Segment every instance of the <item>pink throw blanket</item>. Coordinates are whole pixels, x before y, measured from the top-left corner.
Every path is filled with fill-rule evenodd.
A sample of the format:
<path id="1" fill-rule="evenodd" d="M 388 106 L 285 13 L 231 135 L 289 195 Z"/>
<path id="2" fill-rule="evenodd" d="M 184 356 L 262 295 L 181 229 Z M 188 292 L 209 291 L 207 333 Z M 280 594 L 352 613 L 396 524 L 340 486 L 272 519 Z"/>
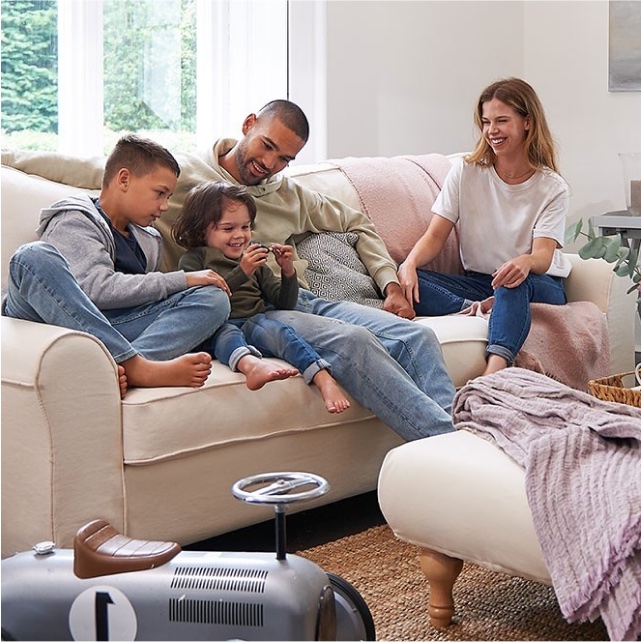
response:
<path id="1" fill-rule="evenodd" d="M 440 153 L 413 156 L 350 158 L 334 161 L 357 192 L 363 212 L 371 219 L 395 262 L 401 263 L 426 229 L 433 215 L 431 208 L 451 167 L 449 159 Z M 606 318 L 594 303 L 583 301 L 561 306 L 542 304 L 532 304 L 532 325 L 529 335 L 515 364 L 545 373 L 574 388 L 587 391 L 587 382 L 610 374 L 610 348 Z M 424 268 L 455 275 L 463 272 L 459 254 L 458 235 L 455 227 L 439 257 Z"/>
<path id="2" fill-rule="evenodd" d="M 399 263 L 403 261 L 418 239 L 425 232 L 432 217 L 431 208 L 451 167 L 450 159 L 440 154 L 430 154 L 419 156 L 410 156 L 359 158 L 345 158 L 335 162 L 358 194 L 362 212 L 370 218 L 395 262 Z M 462 273 L 458 247 L 458 237 L 456 233 L 451 235 L 441 255 L 429 265 L 429 269 L 452 273 Z"/>
<path id="3" fill-rule="evenodd" d="M 458 392 L 454 400 L 453 419 L 456 429 L 465 429 L 494 442 L 525 469 L 526 490 L 535 528 L 563 615 L 569 622 L 582 621 L 600 614 L 612 640 L 636 640 L 641 633 L 641 408 L 602 401 L 586 393 L 572 389 L 543 375 L 519 368 L 510 368 L 494 374 L 472 380 Z"/>

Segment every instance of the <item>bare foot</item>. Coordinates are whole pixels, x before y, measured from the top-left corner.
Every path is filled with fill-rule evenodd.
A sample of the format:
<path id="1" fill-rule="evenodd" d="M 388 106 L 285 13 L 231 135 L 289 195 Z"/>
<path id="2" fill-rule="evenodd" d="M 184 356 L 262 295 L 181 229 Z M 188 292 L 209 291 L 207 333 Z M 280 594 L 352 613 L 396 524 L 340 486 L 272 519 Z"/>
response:
<path id="1" fill-rule="evenodd" d="M 490 296 L 480 302 L 480 311 L 482 315 L 488 314 L 491 310 L 493 306 L 494 302 L 494 296 Z"/>
<path id="2" fill-rule="evenodd" d="M 128 386 L 127 376 L 125 369 L 122 365 L 118 364 L 117 367 L 118 371 L 120 392 L 121 399 L 124 399 Z"/>
<path id="3" fill-rule="evenodd" d="M 201 387 L 211 372 L 211 356 L 205 352 L 191 353 L 166 361 L 152 361 L 138 355 L 128 360 L 123 363 L 129 385 L 133 387 L 152 387 L 175 386 Z"/>
<path id="4" fill-rule="evenodd" d="M 483 373 L 483 376 L 494 373 L 507 367 L 508 363 L 506 359 L 496 354 L 489 354 L 486 367 Z"/>
<path id="5" fill-rule="evenodd" d="M 487 318 L 492 309 L 494 302 L 494 296 L 492 296 L 480 301 L 473 301 L 469 307 L 457 313 L 458 315 L 475 316 L 479 316 L 485 318 Z"/>
<path id="6" fill-rule="evenodd" d="M 284 368 L 263 360 L 253 355 L 246 355 L 240 359 L 237 366 L 238 370 L 246 375 L 246 385 L 251 390 L 257 390 L 263 387 L 267 383 L 278 380 L 283 380 L 289 378 L 298 374 L 299 370 L 290 368 Z"/>
<path id="7" fill-rule="evenodd" d="M 336 381 L 326 369 L 322 369 L 317 372 L 313 379 L 313 383 L 319 388 L 326 407 L 327 411 L 331 413 L 341 413 L 352 405 L 349 401 L 338 385 Z"/>

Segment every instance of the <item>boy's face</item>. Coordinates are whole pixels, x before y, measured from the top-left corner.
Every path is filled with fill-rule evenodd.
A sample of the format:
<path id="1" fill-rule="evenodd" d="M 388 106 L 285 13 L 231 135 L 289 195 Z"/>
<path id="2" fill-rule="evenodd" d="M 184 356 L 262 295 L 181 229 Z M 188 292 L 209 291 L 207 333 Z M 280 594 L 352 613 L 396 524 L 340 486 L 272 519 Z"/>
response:
<path id="1" fill-rule="evenodd" d="M 141 176 L 136 176 L 125 169 L 120 170 L 118 178 L 123 193 L 122 202 L 129 222 L 142 226 L 148 226 L 160 217 L 168 208 L 168 202 L 176 187 L 177 178 L 172 170 L 163 166 L 158 166 L 152 172 Z"/>
<path id="2" fill-rule="evenodd" d="M 225 200 L 223 204 L 223 213 L 218 223 L 211 223 L 206 232 L 206 246 L 220 250 L 226 258 L 239 260 L 251 239 L 251 222 L 249 210 L 244 203 Z"/>

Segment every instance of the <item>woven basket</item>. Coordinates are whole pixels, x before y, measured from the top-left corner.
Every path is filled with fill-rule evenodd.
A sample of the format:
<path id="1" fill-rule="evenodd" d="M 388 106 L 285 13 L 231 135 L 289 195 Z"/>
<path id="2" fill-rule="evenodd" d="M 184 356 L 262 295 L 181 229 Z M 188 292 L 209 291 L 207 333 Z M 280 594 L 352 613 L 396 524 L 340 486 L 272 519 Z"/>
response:
<path id="1" fill-rule="evenodd" d="M 624 373 L 618 374 L 594 380 L 590 380 L 588 383 L 589 392 L 594 396 L 602 400 L 626 404 L 638 407 L 641 407 L 641 390 L 631 388 L 624 386 L 623 379 L 632 375 L 632 380 L 636 383 L 634 379 L 635 371 L 631 371 Z"/>

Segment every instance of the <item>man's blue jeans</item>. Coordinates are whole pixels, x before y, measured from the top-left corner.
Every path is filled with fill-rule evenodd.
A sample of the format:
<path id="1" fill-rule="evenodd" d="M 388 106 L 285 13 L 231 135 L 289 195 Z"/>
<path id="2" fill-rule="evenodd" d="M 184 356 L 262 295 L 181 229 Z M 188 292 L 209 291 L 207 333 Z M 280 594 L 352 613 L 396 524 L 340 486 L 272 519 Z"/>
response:
<path id="1" fill-rule="evenodd" d="M 135 307 L 100 311 L 80 288 L 66 261 L 53 245 L 40 241 L 21 246 L 11 258 L 7 294 L 3 312 L 6 316 L 55 325 L 88 333 L 98 338 L 105 346 L 116 362 L 120 363 L 139 354 L 150 360 L 163 361 L 197 350 L 205 350 L 213 355 L 213 336 L 229 315 L 230 305 L 227 294 L 215 286 L 192 287 L 159 301 Z"/>
<path id="2" fill-rule="evenodd" d="M 332 374 L 342 387 L 362 405 L 370 410 L 407 441 L 453 431 L 451 407 L 455 390 L 445 366 L 439 342 L 433 330 L 381 310 L 346 301 L 333 302 L 317 297 L 307 290 L 301 290 L 297 307 L 295 311 L 275 310 L 266 312 L 265 316 L 277 319 L 290 326 L 331 366 Z"/>
<path id="3" fill-rule="evenodd" d="M 523 283 L 514 288 L 501 287 L 494 290 L 491 285 L 492 275 L 472 272 L 463 275 L 443 274 L 419 269 L 418 274 L 420 302 L 414 305 L 416 313 L 422 316 L 439 316 L 457 313 L 469 306 L 472 301 L 479 301 L 491 296 L 495 297 L 489 322 L 487 354 L 496 354 L 504 358 L 511 364 L 525 341 L 530 330 L 531 322 L 530 302 L 538 302 L 559 305 L 565 304 L 567 300 L 564 290 L 564 282 L 563 278 L 530 273 Z"/>

